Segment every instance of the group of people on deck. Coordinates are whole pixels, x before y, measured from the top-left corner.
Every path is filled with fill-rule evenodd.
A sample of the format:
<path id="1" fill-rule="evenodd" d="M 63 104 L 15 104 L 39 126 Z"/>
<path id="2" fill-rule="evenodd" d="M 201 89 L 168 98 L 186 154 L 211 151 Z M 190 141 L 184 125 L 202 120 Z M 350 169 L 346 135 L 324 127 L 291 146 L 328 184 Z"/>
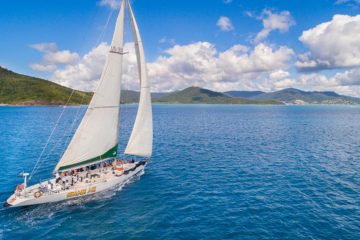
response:
<path id="1" fill-rule="evenodd" d="M 133 163 L 136 161 L 134 160 L 125 161 L 117 160 L 116 159 L 112 161 L 105 161 L 100 163 L 85 167 L 62 172 L 56 172 L 55 175 L 55 183 L 56 185 L 60 184 L 62 190 L 68 189 L 69 187 L 74 185 L 78 181 L 82 182 L 84 178 L 90 179 L 95 178 L 101 176 L 93 170 L 99 170 L 99 174 L 100 173 L 111 167 L 111 169 L 116 171 L 123 170 L 124 170 L 123 165 L 123 164 L 128 163 Z M 48 188 L 53 189 L 53 187 L 51 183 L 50 182 Z M 85 176 L 82 174 L 80 174 L 84 172 L 86 172 Z"/>

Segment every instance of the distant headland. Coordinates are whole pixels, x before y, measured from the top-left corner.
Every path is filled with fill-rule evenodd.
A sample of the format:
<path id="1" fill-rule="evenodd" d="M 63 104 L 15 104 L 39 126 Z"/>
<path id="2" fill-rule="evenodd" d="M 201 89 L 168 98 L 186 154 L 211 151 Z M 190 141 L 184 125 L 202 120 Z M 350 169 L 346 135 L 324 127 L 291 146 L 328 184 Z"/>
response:
<path id="1" fill-rule="evenodd" d="M 90 93 L 79 91 L 74 91 L 69 101 L 68 100 L 73 90 L 71 89 L 49 81 L 16 73 L 0 67 L 0 105 L 18 105 L 22 106 L 43 105 L 64 105 L 68 102 L 69 105 L 87 104 L 91 100 L 92 93 Z"/>
<path id="2" fill-rule="evenodd" d="M 152 93 L 153 102 L 160 103 L 205 104 L 272 104 L 276 105 L 285 104 L 360 104 L 360 98 L 356 98 L 337 94 L 338 93 L 327 91 L 304 91 L 293 88 L 289 88 L 273 92 L 251 91 L 238 91 L 218 92 L 198 87 L 189 87 L 179 91 L 159 93 Z M 60 85 L 43 79 L 22 75 L 0 67 L 0 106 L 6 105 L 29 106 L 54 105 L 63 105 L 67 104 L 71 105 L 88 104 L 91 98 L 92 92 L 74 91 L 69 101 L 69 99 L 72 89 Z M 137 103 L 139 98 L 139 93 L 135 91 L 125 90 L 122 92 L 121 103 Z"/>

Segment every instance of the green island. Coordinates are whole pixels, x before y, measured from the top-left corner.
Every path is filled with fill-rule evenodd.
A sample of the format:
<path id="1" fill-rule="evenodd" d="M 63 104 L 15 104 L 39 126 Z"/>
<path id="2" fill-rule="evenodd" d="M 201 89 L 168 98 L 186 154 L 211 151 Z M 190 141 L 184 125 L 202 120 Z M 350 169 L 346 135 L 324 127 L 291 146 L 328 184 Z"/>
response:
<path id="1" fill-rule="evenodd" d="M 22 75 L 0 67 L 0 104 L 6 105 L 65 105 L 67 102 L 73 90 L 71 89 L 49 81 L 38 78 Z M 92 93 L 78 91 L 74 91 L 68 103 L 70 105 L 86 104 L 91 100 Z"/>

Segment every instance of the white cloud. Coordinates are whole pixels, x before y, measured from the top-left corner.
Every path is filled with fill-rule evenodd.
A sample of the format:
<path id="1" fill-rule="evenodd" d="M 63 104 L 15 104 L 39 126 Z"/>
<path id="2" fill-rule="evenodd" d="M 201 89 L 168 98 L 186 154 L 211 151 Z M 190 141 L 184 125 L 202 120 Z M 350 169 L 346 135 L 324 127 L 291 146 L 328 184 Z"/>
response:
<path id="1" fill-rule="evenodd" d="M 330 90 L 349 95 L 360 96 L 360 68 L 349 70 L 329 76 L 317 73 L 309 73 L 293 76 L 288 70 L 293 62 L 294 54 L 293 50 L 284 46 L 276 47 L 267 44 L 261 43 L 252 48 L 241 45 L 235 45 L 224 51 L 220 51 L 212 44 L 208 42 L 196 42 L 186 45 L 176 45 L 168 49 L 153 62 L 148 63 L 148 74 L 152 87 L 152 91 L 169 91 L 182 89 L 191 86 L 200 86 L 218 91 L 237 90 L 252 90 L 273 91 L 291 87 L 307 90 L 315 90 L 319 91 Z M 86 54 L 78 61 L 55 71 L 51 77 L 52 81 L 77 89 L 90 91 L 95 89 L 103 68 L 109 48 L 108 44 L 102 43 Z M 136 56 L 133 43 L 128 43 L 123 47 L 128 54 L 124 55 L 122 88 L 138 90 L 138 77 Z"/>
<path id="2" fill-rule="evenodd" d="M 105 43 L 101 43 L 100 45 L 93 49 L 88 53 L 83 56 L 78 62 L 74 64 L 70 64 L 61 69 L 56 70 L 52 75 L 51 80 L 62 85 L 78 89 L 85 90 L 94 90 L 96 86 L 96 82 L 99 80 L 106 58 L 106 54 L 109 50 L 109 46 Z"/>
<path id="3" fill-rule="evenodd" d="M 269 76 L 270 79 L 278 80 L 282 80 L 286 78 L 290 77 L 290 73 L 281 69 L 270 73 Z"/>
<path id="4" fill-rule="evenodd" d="M 201 85 L 205 79 L 210 82 L 218 81 L 221 77 L 217 65 L 217 51 L 213 45 L 207 42 L 197 42 L 192 44 L 182 46 L 177 45 L 167 50 L 165 55 L 159 57 L 155 62 L 148 64 L 149 76 L 153 84 L 156 89 L 171 90 L 180 89 L 190 85 Z"/>
<path id="5" fill-rule="evenodd" d="M 251 90 L 274 91 L 281 90 L 285 88 L 297 88 L 302 90 L 311 91 L 334 91 L 340 94 L 351 96 L 360 97 L 360 85 L 348 85 L 351 84 L 356 83 L 356 81 L 354 82 L 355 73 L 348 79 L 349 73 L 339 73 L 332 76 L 326 76 L 322 74 L 316 73 L 311 73 L 301 74 L 298 76 L 294 76 L 289 72 L 282 70 L 277 70 L 269 73 L 265 75 L 261 81 L 253 81 L 253 84 L 251 86 Z M 360 75 L 360 71 L 356 74 Z"/>
<path id="6" fill-rule="evenodd" d="M 300 70 L 310 70 L 327 69 L 347 67 L 355 67 L 360 66 L 360 15 L 355 16 L 343 15 L 335 15 L 331 21 L 319 24 L 313 28 L 303 32 L 299 40 L 305 44 L 309 48 L 309 52 L 299 55 L 296 65 Z"/>
<path id="7" fill-rule="evenodd" d="M 303 74 L 299 76 L 298 85 L 295 85 L 295 87 L 299 86 L 309 90 L 322 91 L 326 90 L 330 91 L 334 91 L 340 94 L 360 97 L 360 85 L 353 85 L 355 79 L 349 79 L 350 75 L 356 76 L 356 73 L 349 71 L 353 73 L 348 72 L 338 73 L 333 76 L 328 77 L 322 74 L 317 73 Z"/>
<path id="8" fill-rule="evenodd" d="M 219 54 L 220 66 L 223 69 L 228 69 L 228 71 L 235 71 L 235 73 L 264 72 L 270 71 L 278 69 L 286 68 L 292 58 L 294 52 L 290 49 L 283 46 L 277 49 L 273 49 L 273 47 L 263 43 L 259 43 L 251 53 L 245 46 L 237 45 L 224 52 Z"/>
<path id="9" fill-rule="evenodd" d="M 44 60 L 46 63 L 59 64 L 67 64 L 75 62 L 79 57 L 80 56 L 76 53 L 70 52 L 69 50 L 65 50 L 63 51 L 51 52 L 47 54 L 44 56 Z"/>
<path id="10" fill-rule="evenodd" d="M 30 64 L 30 68 L 34 70 L 34 71 L 45 72 L 51 72 L 55 71 L 57 67 L 55 66 L 57 65 L 48 64 L 50 65 L 45 64 L 41 64 L 35 63 L 34 64 Z"/>
<path id="11" fill-rule="evenodd" d="M 166 37 L 162 37 L 159 41 L 159 43 L 164 44 L 166 44 L 175 45 L 176 43 L 175 39 Z"/>
<path id="12" fill-rule="evenodd" d="M 84 55 L 80 60 L 73 64 L 70 64 L 61 69 L 56 70 L 51 77 L 51 81 L 70 87 L 77 89 L 89 91 L 93 91 L 97 88 L 97 83 L 100 78 L 110 46 L 106 43 L 101 43 L 100 45 L 90 50 L 90 52 Z M 123 50 L 129 54 L 124 55 L 123 64 L 123 69 L 122 86 L 126 89 L 138 89 L 138 79 L 137 62 L 134 45 L 133 43 L 126 43 Z"/>
<path id="13" fill-rule="evenodd" d="M 340 85 L 345 86 L 360 86 L 360 68 L 356 68 L 354 69 L 348 70 L 341 73 L 336 73 L 334 77 L 333 77 L 336 82 Z"/>
<path id="14" fill-rule="evenodd" d="M 111 8 L 112 9 L 116 9 L 120 8 L 121 2 L 118 0 L 101 0 L 99 3 L 100 6 L 106 6 Z"/>
<path id="15" fill-rule="evenodd" d="M 259 19 L 261 19 L 263 24 L 263 28 L 257 35 L 255 39 L 255 42 L 260 42 L 267 38 L 271 31 L 277 30 L 281 33 L 287 32 L 291 26 L 295 25 L 295 22 L 292 17 L 289 11 L 283 11 L 279 13 L 273 13 L 271 10 L 265 9 Z"/>
<path id="16" fill-rule="evenodd" d="M 58 48 L 57 47 L 56 43 L 38 43 L 40 44 L 36 44 L 30 45 L 30 47 L 40 52 L 46 53 L 49 52 L 53 52 L 57 51 Z"/>
<path id="17" fill-rule="evenodd" d="M 360 69 L 354 69 L 339 73 L 332 76 L 327 76 L 323 74 L 317 73 L 311 73 L 301 74 L 296 77 L 292 76 L 289 72 L 286 72 L 281 70 L 272 72 L 267 76 L 266 80 L 261 83 L 261 87 L 266 91 L 271 91 L 278 90 L 291 87 L 292 88 L 297 88 L 310 91 L 334 91 L 341 94 L 358 97 L 360 96 Z"/>
<path id="18" fill-rule="evenodd" d="M 229 4 L 233 2 L 233 0 L 224 0 L 222 1 L 226 4 Z"/>
<path id="19" fill-rule="evenodd" d="M 270 73 L 287 67 L 293 57 L 293 51 L 286 47 L 281 47 L 277 48 L 264 44 L 259 44 L 253 49 L 240 45 L 236 45 L 226 51 L 220 52 L 216 49 L 214 45 L 208 42 L 198 42 L 186 45 L 176 45 L 165 51 L 163 55 L 157 58 L 154 62 L 148 63 L 148 73 L 152 86 L 152 91 L 164 91 L 177 90 L 195 85 L 215 89 L 219 91 L 233 89 L 250 89 L 259 87 L 261 84 L 256 83 L 256 80 L 260 81 L 263 76 Z M 95 90 L 96 82 L 99 80 L 109 47 L 107 44 L 103 43 L 93 49 L 80 60 L 74 64 L 69 64 L 65 68 L 55 71 L 50 80 L 74 88 L 84 90 Z M 123 87 L 127 89 L 138 89 L 138 78 L 135 51 L 132 43 L 127 43 L 124 48 L 129 54 L 124 55 L 124 64 Z"/>
<path id="20" fill-rule="evenodd" d="M 262 77 L 263 75 L 280 68 L 286 68 L 293 55 L 293 51 L 285 47 L 276 48 L 263 44 L 258 45 L 254 49 L 250 49 L 245 46 L 240 45 L 236 45 L 225 51 L 219 52 L 212 43 L 204 42 L 197 42 L 190 44 L 181 46 L 177 45 L 167 50 L 165 55 L 158 58 L 155 62 L 148 64 L 149 76 L 155 91 L 172 90 L 176 90 L 188 87 L 193 85 L 205 87 L 221 91 L 232 89 L 249 89 L 256 88 L 256 80 Z"/>
<path id="21" fill-rule="evenodd" d="M 66 64 L 70 64 L 75 62 L 80 58 L 79 54 L 66 50 L 59 51 L 57 45 L 54 43 L 39 43 L 41 44 L 36 44 L 30 45 L 30 47 L 44 54 L 42 63 L 36 63 L 30 64 L 30 68 L 31 68 L 36 71 L 46 72 L 50 72 L 54 71 L 57 67 L 57 65 Z"/>
<path id="22" fill-rule="evenodd" d="M 267 78 L 264 82 L 263 84 L 263 88 L 265 88 L 269 91 L 273 91 L 282 89 L 287 88 L 294 87 L 292 86 L 296 85 L 297 81 L 295 78 L 291 77 L 291 75 L 289 72 L 282 70 L 278 70 L 270 73 Z"/>
<path id="23" fill-rule="evenodd" d="M 224 16 L 222 16 L 218 19 L 217 24 L 217 25 L 221 30 L 222 31 L 230 31 L 234 29 L 233 25 L 231 21 L 228 17 Z"/>

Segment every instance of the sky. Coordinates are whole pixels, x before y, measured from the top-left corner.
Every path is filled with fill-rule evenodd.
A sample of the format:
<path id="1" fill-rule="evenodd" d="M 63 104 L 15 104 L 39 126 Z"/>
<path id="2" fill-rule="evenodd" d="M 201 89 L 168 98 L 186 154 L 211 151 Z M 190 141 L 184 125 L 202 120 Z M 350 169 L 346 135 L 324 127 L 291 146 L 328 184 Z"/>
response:
<path id="1" fill-rule="evenodd" d="M 342 94 L 360 97 L 360 0 L 170 0 L 131 0 L 134 12 L 137 19 L 145 49 L 149 77 L 153 91 L 169 91 L 182 89 L 191 86 L 198 86 L 217 91 L 240 90 L 251 90 L 274 91 L 291 87 L 312 91 L 335 91 Z M 13 71 L 50 80 L 63 85 L 81 90 L 91 91 L 95 89 L 101 73 L 114 29 L 120 0 L 38 0 L 34 1 L 12 0 L 2 0 L 0 10 L 0 65 Z M 123 88 L 138 90 L 138 80 L 131 28 L 127 17 L 125 35 L 125 50 Z"/>

